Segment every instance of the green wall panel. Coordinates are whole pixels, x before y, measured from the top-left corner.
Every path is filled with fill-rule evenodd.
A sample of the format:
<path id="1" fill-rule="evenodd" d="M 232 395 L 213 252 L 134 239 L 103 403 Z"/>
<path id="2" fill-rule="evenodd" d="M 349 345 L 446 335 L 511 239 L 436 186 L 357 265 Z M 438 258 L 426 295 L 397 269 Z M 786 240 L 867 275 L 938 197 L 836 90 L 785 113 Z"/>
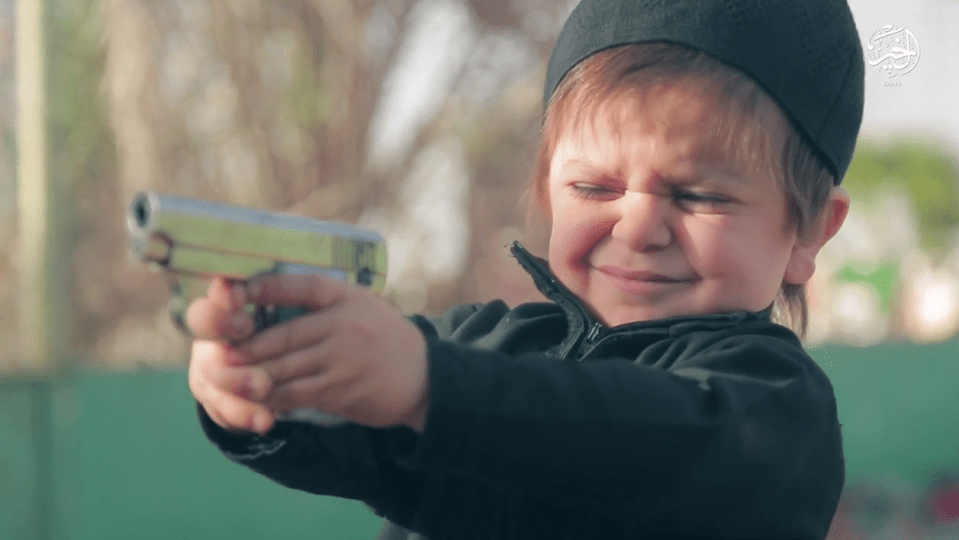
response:
<path id="1" fill-rule="evenodd" d="M 23 422 L 23 415 L 5 405 L 24 402 L 36 391 L 21 384 L 0 385 L 0 404 L 7 413 L 0 417 L 0 522 L 0 537 L 4 540 L 129 540 L 211 539 L 256 540 L 276 538 L 373 539 L 381 521 L 359 502 L 327 497 L 319 497 L 283 488 L 223 458 L 202 436 L 183 372 L 83 373 L 72 378 L 70 391 L 54 397 L 53 441 L 52 463 L 39 463 L 32 446 L 31 422 Z M 22 517 L 35 509 L 38 470 L 57 471 L 54 492 L 41 509 L 49 535 L 41 535 Z M 25 491 L 12 484 L 26 485 Z"/>
<path id="2" fill-rule="evenodd" d="M 366 507 L 354 501 L 315 496 L 283 488 L 223 458 L 205 439 L 198 425 L 195 408 L 183 372 L 87 375 L 78 380 L 77 397 L 82 406 L 77 421 L 82 437 L 78 456 L 80 489 L 83 496 L 81 511 L 85 539 L 138 538 L 145 540 L 179 538 L 220 538 L 243 539 L 288 538 L 374 538 L 379 521 Z"/>
<path id="3" fill-rule="evenodd" d="M 31 539 L 43 534 L 39 529 L 45 526 L 48 517 L 41 514 L 43 496 L 41 489 L 49 487 L 49 483 L 40 477 L 41 473 L 39 461 L 44 457 L 42 452 L 43 436 L 40 432 L 43 424 L 36 419 L 44 414 L 37 409 L 45 400 L 40 385 L 27 382 L 7 383 L 0 382 L 0 539 Z"/>
<path id="4" fill-rule="evenodd" d="M 836 347 L 817 348 L 810 351 L 832 381 L 836 395 L 840 420 L 842 424 L 848 481 L 878 477 L 923 486 L 938 479 L 943 471 L 959 474 L 959 340 L 921 346 L 909 343 L 889 344 L 870 348 Z"/>

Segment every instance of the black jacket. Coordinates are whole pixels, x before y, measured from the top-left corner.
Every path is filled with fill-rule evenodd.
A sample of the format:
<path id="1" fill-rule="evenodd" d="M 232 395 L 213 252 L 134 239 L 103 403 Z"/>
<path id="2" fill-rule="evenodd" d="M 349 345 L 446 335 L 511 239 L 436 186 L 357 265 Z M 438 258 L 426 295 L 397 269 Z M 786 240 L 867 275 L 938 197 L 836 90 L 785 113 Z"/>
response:
<path id="1" fill-rule="evenodd" d="M 430 408 L 422 435 L 405 428 L 374 429 L 352 424 L 331 428 L 282 422 L 265 437 L 233 435 L 219 429 L 200 411 L 205 431 L 227 456 L 284 485 L 313 493 L 361 500 L 386 520 L 381 539 L 585 540 L 710 538 L 820 540 L 826 536 L 844 481 L 844 464 L 834 394 L 826 376 L 804 351 L 794 332 L 769 321 L 769 312 L 741 312 L 636 323 L 609 329 L 596 322 L 573 295 L 554 279 L 542 263 L 515 244 L 513 252 L 551 302 L 523 304 L 511 310 L 502 302 L 454 307 L 438 320 L 413 317 L 428 339 Z"/>

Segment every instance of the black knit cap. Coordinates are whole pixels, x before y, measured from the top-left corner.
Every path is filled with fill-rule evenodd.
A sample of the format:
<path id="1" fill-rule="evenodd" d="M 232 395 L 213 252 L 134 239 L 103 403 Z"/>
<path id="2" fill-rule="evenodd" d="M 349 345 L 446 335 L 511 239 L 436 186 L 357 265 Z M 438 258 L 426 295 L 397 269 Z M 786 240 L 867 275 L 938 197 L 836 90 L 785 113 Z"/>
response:
<path id="1" fill-rule="evenodd" d="M 839 183 L 847 170 L 852 157 L 862 118 L 864 97 L 864 59 L 852 14 L 846 0 L 581 0 L 563 27 L 552 53 L 546 77 L 545 97 L 546 103 L 560 81 L 571 68 L 592 54 L 620 45 L 659 41 L 676 43 L 703 51 L 743 71 L 764 88 L 781 106 L 801 134 L 819 153 Z"/>

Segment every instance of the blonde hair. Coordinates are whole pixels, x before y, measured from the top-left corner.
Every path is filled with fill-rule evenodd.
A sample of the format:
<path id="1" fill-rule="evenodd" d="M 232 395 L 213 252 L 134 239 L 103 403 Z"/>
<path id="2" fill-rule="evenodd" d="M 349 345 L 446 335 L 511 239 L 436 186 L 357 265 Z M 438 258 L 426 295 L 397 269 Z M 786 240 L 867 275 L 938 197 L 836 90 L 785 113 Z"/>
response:
<path id="1" fill-rule="evenodd" d="M 789 208 L 787 225 L 795 228 L 801 240 L 809 238 L 834 184 L 834 176 L 770 95 L 744 73 L 700 51 L 669 43 L 648 43 L 621 46 L 597 53 L 577 65 L 564 76 L 550 98 L 543 121 L 531 192 L 533 205 L 549 214 L 547 183 L 553 151 L 564 130 L 594 120 L 602 107 L 620 97 L 631 95 L 682 79 L 696 78 L 715 91 L 720 113 L 709 126 L 711 136 L 722 136 L 723 150 L 729 156 L 751 167 L 773 172 L 776 185 L 786 192 Z M 772 320 L 791 328 L 801 337 L 807 329 L 808 309 L 804 285 L 783 284 L 773 305 Z M 779 115 L 785 128 L 784 141 L 774 141 L 760 120 L 768 114 Z"/>

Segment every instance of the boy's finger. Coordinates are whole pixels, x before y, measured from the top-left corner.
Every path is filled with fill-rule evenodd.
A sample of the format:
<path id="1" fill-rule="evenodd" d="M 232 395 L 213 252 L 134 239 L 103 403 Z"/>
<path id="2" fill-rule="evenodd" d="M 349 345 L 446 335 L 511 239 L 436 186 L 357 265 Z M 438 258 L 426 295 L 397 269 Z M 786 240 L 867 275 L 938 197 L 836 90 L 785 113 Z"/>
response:
<path id="1" fill-rule="evenodd" d="M 272 383 L 264 371 L 251 368 L 230 366 L 226 361 L 230 348 L 219 342 L 196 340 L 193 344 L 188 372 L 188 385 L 194 397 L 203 407 L 213 421 L 225 429 L 257 432 L 263 434 L 271 428 L 275 420 L 269 410 L 262 402 L 269 394 L 272 388 Z"/>
<path id="2" fill-rule="evenodd" d="M 218 313 L 221 311 L 216 307 L 215 303 L 208 298 L 201 298 L 190 303 L 186 310 L 185 321 L 191 334 L 195 337 L 201 339 L 219 339 L 216 330 Z"/>
<path id="3" fill-rule="evenodd" d="M 246 291 L 243 283 L 229 280 L 222 277 L 214 277 L 211 281 L 207 291 L 207 298 L 211 300 L 216 306 L 226 311 L 235 311 L 241 309 L 246 304 Z"/>
<path id="4" fill-rule="evenodd" d="M 278 359 L 269 361 L 258 365 L 268 376 L 274 389 L 296 379 L 321 375 L 328 367 L 329 346 L 327 342 L 321 342 L 282 356 Z"/>
<path id="5" fill-rule="evenodd" d="M 249 360 L 255 362 L 262 360 L 273 360 L 324 341 L 333 333 L 332 319 L 327 312 L 316 312 L 306 314 L 281 324 L 269 328 L 261 332 L 238 347 L 239 351 Z"/>
<path id="6" fill-rule="evenodd" d="M 202 395 L 210 389 L 214 389 L 254 401 L 261 401 L 268 397 L 273 387 L 273 383 L 266 371 L 258 368 L 243 366 L 232 366 L 227 363 L 226 352 L 222 344 L 211 341 L 198 341 L 194 343 L 194 356 L 205 355 L 210 358 L 214 356 L 221 357 L 214 361 L 208 361 L 197 365 L 191 368 L 190 386 L 194 393 Z"/>
<path id="7" fill-rule="evenodd" d="M 340 301 L 346 292 L 346 284 L 328 276 L 317 274 L 283 274 L 261 276 L 249 281 L 246 287 L 248 300 L 252 303 L 259 305 L 269 305 L 300 306 L 315 309 L 322 309 L 330 306 Z"/>
<path id="8" fill-rule="evenodd" d="M 230 281 L 219 276 L 211 280 L 205 297 L 191 302 L 186 311 L 185 322 L 192 336 L 199 339 L 227 339 L 237 341 L 244 339 L 253 333 L 254 327 L 252 316 L 242 310 L 246 302 L 246 289 L 243 283 Z"/>
<path id="9" fill-rule="evenodd" d="M 248 401 L 226 393 L 219 393 L 203 405 L 210 418 L 221 427 L 228 430 L 239 430 L 258 433 L 262 435 L 269 431 L 275 423 L 275 419 L 271 411 L 263 405 Z"/>
<path id="10" fill-rule="evenodd" d="M 191 302 L 186 311 L 185 320 L 190 332 L 195 338 L 209 340 L 215 339 L 217 340 L 226 339 L 238 341 L 246 338 L 253 333 L 254 327 L 252 315 L 239 310 L 235 311 L 228 310 L 209 298 L 203 298 Z"/>

